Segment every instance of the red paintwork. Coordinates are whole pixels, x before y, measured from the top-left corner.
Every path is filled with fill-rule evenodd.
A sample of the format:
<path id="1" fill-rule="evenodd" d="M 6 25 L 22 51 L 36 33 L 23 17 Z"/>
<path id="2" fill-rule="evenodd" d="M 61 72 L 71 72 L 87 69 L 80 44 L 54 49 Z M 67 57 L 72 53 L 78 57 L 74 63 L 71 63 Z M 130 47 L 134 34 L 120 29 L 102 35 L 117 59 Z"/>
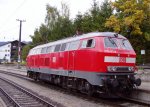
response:
<path id="1" fill-rule="evenodd" d="M 135 63 L 127 63 L 123 62 L 126 60 L 124 58 L 129 56 L 133 58 L 137 57 L 134 51 L 135 50 L 128 50 L 120 49 L 104 48 L 104 37 L 91 37 L 96 39 L 96 44 L 94 48 L 86 48 L 82 49 L 80 48 L 82 40 L 86 40 L 85 39 L 81 39 L 79 48 L 76 50 L 61 52 L 55 52 L 47 54 L 33 55 L 29 55 L 27 58 L 27 65 L 28 67 L 39 68 L 46 68 L 57 69 L 72 70 L 76 70 L 88 72 L 107 72 L 107 66 L 135 66 Z M 118 63 L 108 63 L 104 62 L 104 56 L 118 56 L 119 53 L 121 58 L 122 57 L 123 58 L 119 60 L 122 62 Z M 53 57 L 56 57 L 56 61 L 54 63 L 53 60 L 54 60 Z M 110 52 L 107 51 L 112 51 Z"/>

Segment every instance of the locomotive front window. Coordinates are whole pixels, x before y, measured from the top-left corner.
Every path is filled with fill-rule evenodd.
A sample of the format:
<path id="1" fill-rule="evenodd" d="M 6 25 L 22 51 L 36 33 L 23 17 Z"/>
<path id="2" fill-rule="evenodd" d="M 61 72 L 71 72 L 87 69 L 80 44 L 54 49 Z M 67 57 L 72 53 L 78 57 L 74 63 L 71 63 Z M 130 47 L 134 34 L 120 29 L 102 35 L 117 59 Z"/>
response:
<path id="1" fill-rule="evenodd" d="M 113 39 L 109 37 L 107 37 L 104 39 L 105 47 L 107 47 L 116 48 L 117 46 L 116 41 Z"/>
<path id="2" fill-rule="evenodd" d="M 125 39 L 121 41 L 122 47 L 124 49 L 133 50 L 132 46 L 131 45 L 128 40 Z"/>

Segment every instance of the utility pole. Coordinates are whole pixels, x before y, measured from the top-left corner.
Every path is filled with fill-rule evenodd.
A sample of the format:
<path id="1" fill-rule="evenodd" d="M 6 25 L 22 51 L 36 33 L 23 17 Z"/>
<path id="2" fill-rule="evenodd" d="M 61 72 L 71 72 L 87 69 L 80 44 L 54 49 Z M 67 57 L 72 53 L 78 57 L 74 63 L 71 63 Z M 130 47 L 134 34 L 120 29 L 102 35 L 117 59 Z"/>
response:
<path id="1" fill-rule="evenodd" d="M 22 26 L 22 22 L 25 22 L 25 20 L 15 19 L 20 22 L 19 37 L 18 48 L 18 59 L 17 68 L 20 69 L 21 56 L 21 34 Z"/>

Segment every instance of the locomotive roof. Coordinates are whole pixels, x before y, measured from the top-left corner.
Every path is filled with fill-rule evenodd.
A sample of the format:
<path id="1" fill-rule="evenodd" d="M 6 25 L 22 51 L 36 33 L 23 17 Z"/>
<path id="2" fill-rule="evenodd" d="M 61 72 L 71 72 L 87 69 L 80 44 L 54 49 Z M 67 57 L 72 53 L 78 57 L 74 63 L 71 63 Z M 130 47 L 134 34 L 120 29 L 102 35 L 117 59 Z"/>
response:
<path id="1" fill-rule="evenodd" d="M 33 48 L 34 49 L 40 48 L 48 46 L 57 45 L 55 44 L 65 43 L 78 40 L 86 38 L 97 37 L 95 36 L 99 36 L 103 37 L 101 36 L 108 37 L 116 37 L 115 35 L 117 34 L 117 38 L 120 38 L 127 39 L 123 36 L 114 32 L 92 32 L 90 33 L 80 35 L 67 38 L 59 40 L 45 44 L 39 45 Z"/>

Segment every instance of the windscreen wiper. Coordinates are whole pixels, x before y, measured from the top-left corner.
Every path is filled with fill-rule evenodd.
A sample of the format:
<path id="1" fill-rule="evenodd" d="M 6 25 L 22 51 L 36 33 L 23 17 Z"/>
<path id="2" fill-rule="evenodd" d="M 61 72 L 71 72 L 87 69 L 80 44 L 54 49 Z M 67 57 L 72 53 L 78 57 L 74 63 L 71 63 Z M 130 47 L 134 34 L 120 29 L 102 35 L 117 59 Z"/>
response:
<path id="1" fill-rule="evenodd" d="M 108 40 L 109 38 L 109 40 L 113 45 L 117 46 L 115 42 L 109 37 Z"/>

